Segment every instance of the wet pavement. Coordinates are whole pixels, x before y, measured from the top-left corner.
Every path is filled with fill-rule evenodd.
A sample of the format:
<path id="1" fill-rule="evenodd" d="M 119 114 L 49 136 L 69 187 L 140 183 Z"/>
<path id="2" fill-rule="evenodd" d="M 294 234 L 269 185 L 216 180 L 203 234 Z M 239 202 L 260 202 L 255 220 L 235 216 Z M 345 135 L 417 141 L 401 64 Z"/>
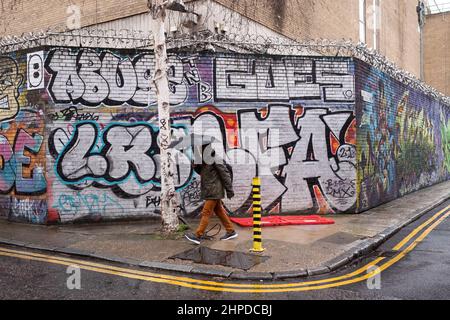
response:
<path id="1" fill-rule="evenodd" d="M 213 269 L 226 275 L 244 270 L 254 273 L 271 273 L 320 268 L 335 258 L 352 252 L 363 243 L 378 236 L 387 229 L 414 217 L 419 212 L 432 207 L 450 196 L 450 181 L 417 192 L 359 215 L 336 215 L 331 217 L 337 222 L 333 225 L 311 226 L 294 226 L 263 228 L 263 246 L 267 250 L 261 255 L 266 258 L 248 268 L 243 264 L 218 263 Z M 173 257 L 196 248 L 180 235 L 171 239 L 163 239 L 158 233 L 160 223 L 153 221 L 79 225 L 49 226 L 36 226 L 16 223 L 0 220 L 0 243 L 14 243 L 41 249 L 70 252 L 77 254 L 92 255 L 115 261 L 124 261 L 137 265 L 154 263 L 177 265 L 180 269 L 211 267 L 211 261 L 204 263 L 197 259 L 183 260 Z M 210 249 L 210 252 L 220 256 L 220 252 L 233 252 L 245 256 L 252 247 L 252 229 L 236 227 L 240 237 L 231 241 L 218 241 L 220 234 L 212 241 L 204 241 L 201 247 Z M 195 227 L 199 220 L 189 220 L 190 224 Z"/>
<path id="2" fill-rule="evenodd" d="M 80 273 L 80 289 L 69 290 L 67 286 L 68 279 L 67 266 L 57 265 L 51 262 L 39 262 L 13 257 L 0 256 L 0 299 L 127 299 L 131 300 L 150 299 L 164 299 L 181 300 L 188 299 L 209 301 L 221 299 L 242 300 L 290 299 L 294 300 L 327 299 L 333 300 L 356 299 L 450 299 L 450 244 L 448 240 L 450 235 L 450 216 L 434 228 L 414 250 L 410 252 L 402 259 L 381 273 L 377 287 L 370 280 L 319 290 L 300 292 L 262 293 L 247 293 L 215 292 L 183 287 L 176 284 L 168 284 L 129 278 L 111 274 L 105 274 L 82 269 Z M 370 256 L 357 263 L 331 275 L 313 278 L 314 282 L 329 277 L 341 277 L 360 268 L 380 254 L 391 251 L 393 247 L 419 226 L 440 210 L 450 205 L 450 200 L 432 211 L 419 220 L 403 229 Z M 251 282 L 233 280 L 234 284 L 269 284 L 274 282 Z M 201 277 L 191 277 L 195 279 L 222 281 L 216 278 Z M 16 247 L 0 246 L 7 249 L 20 250 Z M 285 285 L 299 280 L 280 282 Z M 129 266 L 113 264 L 125 268 Z M 169 276 L 177 273 L 164 273 Z M 166 310 L 170 313 L 177 310 Z M 99 262 L 94 260 L 86 260 L 94 262 Z"/>
<path id="3" fill-rule="evenodd" d="M 223 251 L 200 246 L 170 257 L 170 259 L 179 259 L 188 261 L 192 261 L 198 264 L 217 265 L 239 269 L 246 271 L 261 263 L 270 259 L 270 257 L 251 254 L 235 251 Z"/>

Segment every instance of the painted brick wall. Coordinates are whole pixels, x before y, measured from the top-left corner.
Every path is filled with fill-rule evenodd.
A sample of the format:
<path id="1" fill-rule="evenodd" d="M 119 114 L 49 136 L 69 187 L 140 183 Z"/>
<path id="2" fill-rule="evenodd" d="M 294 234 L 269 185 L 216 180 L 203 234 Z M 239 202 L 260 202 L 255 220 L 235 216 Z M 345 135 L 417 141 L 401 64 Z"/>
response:
<path id="1" fill-rule="evenodd" d="M 263 206 L 271 213 L 297 212 L 320 213 L 353 211 L 356 200 L 355 183 L 354 69 L 352 59 L 306 58 L 220 55 L 216 56 L 171 56 L 169 72 L 172 92 L 174 136 L 181 137 L 193 131 L 216 137 L 215 149 L 228 158 L 233 166 L 236 197 L 225 205 L 236 214 L 246 215 L 250 207 L 251 180 L 257 173 L 257 163 L 263 180 Z M 24 155 L 32 160 L 11 162 L 19 168 L 26 168 L 32 189 L 25 200 L 43 196 L 47 200 L 48 216 L 44 207 L 29 214 L 20 210 L 17 219 L 35 222 L 66 222 L 152 216 L 159 214 L 159 151 L 157 146 L 158 124 L 154 94 L 148 89 L 153 63 L 153 57 L 143 52 L 126 51 L 118 52 L 55 48 L 36 53 L 28 58 L 25 54 L 4 58 L 14 86 L 4 92 L 10 101 L 21 100 L 18 113 L 29 112 L 44 120 L 40 124 L 24 121 L 30 137 Z M 178 172 L 176 179 L 185 215 L 197 216 L 201 205 L 199 195 L 199 178 L 191 169 L 189 155 L 180 151 L 177 155 Z M 2 214 L 12 218 L 12 204 L 18 196 L 8 188 L 14 175 L 5 162 L 1 176 L 5 182 L 2 199 Z M 7 136 L 9 128 L 20 119 L 8 113 L 2 123 L 2 134 Z M 1 151 L 9 160 L 9 150 L 5 146 Z M 8 66 L 20 66 L 17 72 Z M 47 160 L 38 162 L 44 154 Z M 14 150 L 20 155 L 21 147 Z"/>
<path id="2" fill-rule="evenodd" d="M 265 160 L 267 172 L 261 172 L 263 184 L 263 206 L 270 212 L 350 212 L 356 201 L 355 184 L 356 172 L 352 158 L 355 154 L 354 139 L 354 86 L 353 63 L 348 59 L 302 58 L 279 58 L 248 56 L 180 56 L 171 57 L 169 70 L 172 94 L 174 135 L 179 137 L 194 132 L 216 137 L 217 141 L 214 146 L 218 153 L 227 157 L 233 166 L 236 197 L 225 204 L 231 211 L 245 215 L 250 208 L 251 180 L 256 175 L 257 163 L 263 169 Z M 48 82 L 49 103 L 47 124 L 49 137 L 47 159 L 51 193 L 49 203 L 50 211 L 63 222 L 85 219 L 109 219 L 158 215 L 159 206 L 159 151 L 157 145 L 158 123 L 154 93 L 148 94 L 148 82 L 154 62 L 151 56 L 144 53 L 57 49 L 49 51 L 45 67 L 49 77 Z M 186 216 L 197 216 L 201 207 L 199 178 L 192 170 L 188 153 L 178 152 L 176 181 Z M 146 109 L 147 102 L 154 106 Z M 306 137 L 299 143 L 300 136 Z M 347 194 L 341 190 L 344 185 Z"/>
<path id="3" fill-rule="evenodd" d="M 450 160 L 449 113 L 447 108 L 414 91 L 408 89 L 367 65 L 348 58 L 260 56 L 227 54 L 201 55 L 181 54 L 170 58 L 169 78 L 172 95 L 172 122 L 174 137 L 180 138 L 192 132 L 215 137 L 214 149 L 233 166 L 236 197 L 226 201 L 226 207 L 237 215 L 247 215 L 251 205 L 251 179 L 258 174 L 262 177 L 263 208 L 269 213 L 355 213 L 419 188 L 449 178 Z M 153 70 L 153 57 L 146 52 L 129 50 L 116 51 L 83 49 L 50 48 L 0 57 L 0 157 L 0 214 L 14 220 L 42 223 L 113 220 L 159 216 L 159 180 L 158 118 L 154 95 L 149 85 Z M 190 217 L 198 216 L 201 206 L 199 178 L 190 166 L 191 153 L 178 150 L 176 183 L 182 202 L 183 213 Z M 438 157 L 432 151 L 432 146 L 438 151 Z"/>
<path id="4" fill-rule="evenodd" d="M 46 221 L 47 211 L 47 190 L 45 158 L 46 151 L 44 138 L 45 132 L 44 102 L 41 97 L 43 92 L 27 92 L 26 76 L 27 72 L 27 54 L 8 56 L 0 56 L 0 164 L 0 216 L 7 216 L 12 220 L 28 221 L 36 223 L 42 223 Z"/>
<path id="5" fill-rule="evenodd" d="M 421 93 L 402 84 L 387 75 L 364 63 L 357 61 L 356 66 L 356 81 L 357 103 L 356 102 L 358 165 L 358 210 L 363 211 L 420 189 L 450 179 L 450 107 L 442 104 Z"/>

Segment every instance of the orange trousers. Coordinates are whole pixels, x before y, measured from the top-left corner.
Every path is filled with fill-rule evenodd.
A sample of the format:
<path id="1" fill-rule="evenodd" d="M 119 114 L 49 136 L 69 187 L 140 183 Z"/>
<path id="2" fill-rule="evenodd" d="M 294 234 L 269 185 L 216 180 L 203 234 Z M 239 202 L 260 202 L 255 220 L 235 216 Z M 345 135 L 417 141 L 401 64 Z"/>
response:
<path id="1" fill-rule="evenodd" d="M 228 233 L 234 232 L 234 228 L 232 223 L 228 216 L 221 200 L 206 200 L 202 210 L 200 223 L 198 228 L 196 232 L 196 237 L 202 237 L 205 233 L 206 229 L 208 226 L 210 219 L 213 215 L 215 213 L 218 217 Z"/>

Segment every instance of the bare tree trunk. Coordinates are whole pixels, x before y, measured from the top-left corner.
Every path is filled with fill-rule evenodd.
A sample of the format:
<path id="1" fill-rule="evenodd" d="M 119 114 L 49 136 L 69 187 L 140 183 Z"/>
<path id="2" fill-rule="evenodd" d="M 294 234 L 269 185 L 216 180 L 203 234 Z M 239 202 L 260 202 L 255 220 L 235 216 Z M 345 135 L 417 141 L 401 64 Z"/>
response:
<path id="1" fill-rule="evenodd" d="M 166 15 L 162 0 L 149 0 L 149 6 L 152 17 L 152 29 L 154 37 L 155 63 L 155 72 L 153 81 L 156 92 L 158 103 L 159 129 L 160 127 L 159 138 L 161 169 L 161 211 L 163 228 L 163 232 L 168 233 L 174 232 L 179 228 L 178 216 L 180 205 L 174 182 L 175 161 L 172 151 L 169 147 L 171 142 L 170 105 L 169 101 L 170 97 L 169 84 L 167 73 L 168 66 L 167 63 L 168 59 L 167 55 L 166 46 L 165 28 L 164 24 Z"/>

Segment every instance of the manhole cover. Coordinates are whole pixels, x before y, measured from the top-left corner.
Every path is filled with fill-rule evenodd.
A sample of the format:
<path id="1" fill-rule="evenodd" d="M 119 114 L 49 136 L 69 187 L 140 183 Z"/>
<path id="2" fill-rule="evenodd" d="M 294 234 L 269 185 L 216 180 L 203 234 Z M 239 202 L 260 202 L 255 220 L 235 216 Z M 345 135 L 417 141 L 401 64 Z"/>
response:
<path id="1" fill-rule="evenodd" d="M 169 258 L 174 259 L 188 260 L 197 263 L 212 265 L 220 265 L 244 270 L 248 270 L 257 265 L 268 260 L 271 257 L 264 256 L 260 256 L 238 252 L 228 251 L 224 251 L 216 250 L 205 247 L 197 247 L 197 248 L 186 251 Z"/>

